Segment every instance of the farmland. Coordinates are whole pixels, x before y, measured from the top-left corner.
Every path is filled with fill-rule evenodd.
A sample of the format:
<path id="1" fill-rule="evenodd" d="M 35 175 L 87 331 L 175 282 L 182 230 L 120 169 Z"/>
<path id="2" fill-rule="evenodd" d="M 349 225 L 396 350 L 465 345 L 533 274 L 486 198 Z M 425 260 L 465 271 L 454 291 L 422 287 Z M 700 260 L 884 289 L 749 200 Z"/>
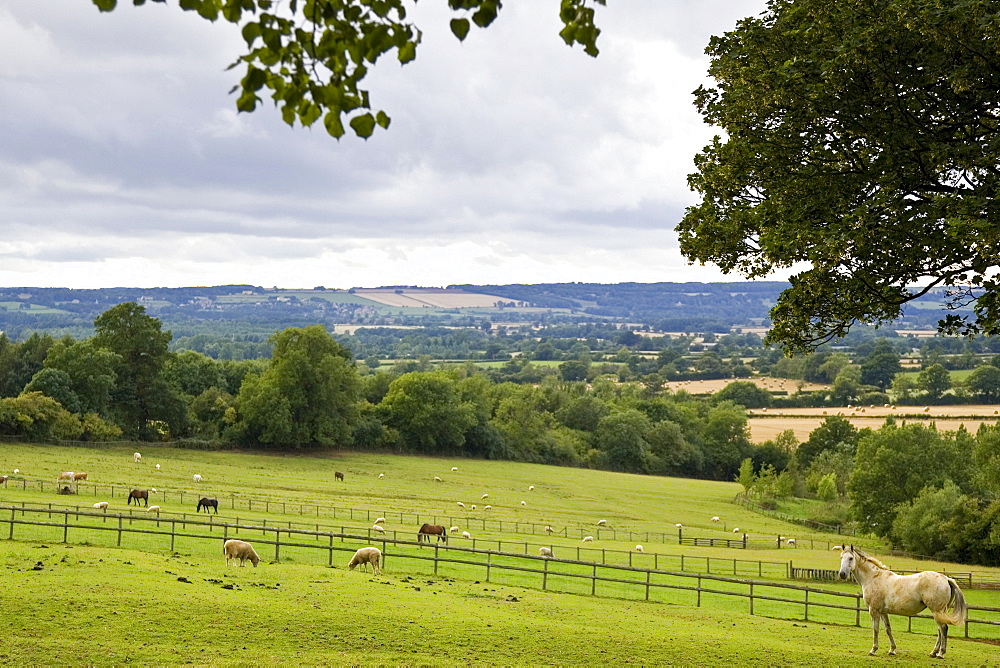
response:
<path id="1" fill-rule="evenodd" d="M 277 564 L 266 556 L 259 569 L 226 568 L 217 543 L 181 542 L 173 553 L 165 545 L 131 549 L 127 540 L 119 549 L 105 533 L 74 529 L 65 545 L 59 533 L 36 539 L 0 540 L 0 560 L 7 574 L 4 608 L 10 631 L 4 644 L 6 661 L 17 664 L 61 663 L 103 665 L 130 663 L 225 665 L 269 664 L 326 665 L 360 664 L 483 665 L 643 663 L 647 664 L 815 665 L 820 663 L 881 665 L 885 657 L 868 659 L 869 630 L 818 622 L 803 623 L 748 614 L 745 600 L 721 596 L 705 607 L 694 607 L 691 594 L 655 604 L 616 594 L 595 597 L 545 592 L 536 585 L 482 580 L 482 572 L 456 568 L 435 576 L 405 560 L 391 561 L 380 578 L 346 570 L 339 556 L 332 569 L 309 551 L 288 551 Z M 124 491 L 131 486 L 155 487 L 162 518 L 194 517 L 194 499 L 203 494 L 220 498 L 220 523 L 249 498 L 272 502 L 254 511 L 239 510 L 240 521 L 274 524 L 302 521 L 302 504 L 317 511 L 308 521 L 362 533 L 370 526 L 366 520 L 334 516 L 330 508 L 349 508 L 384 514 L 388 531 L 414 532 L 415 526 L 392 518 L 418 513 L 471 530 L 477 538 L 552 544 L 557 554 L 579 544 L 577 530 L 597 535 L 596 547 L 627 551 L 635 546 L 621 531 L 673 532 L 676 522 L 695 535 L 726 537 L 737 524 L 757 539 L 779 534 L 798 536 L 800 546 L 817 541 L 816 548 L 738 550 L 681 546 L 669 541 L 648 543 L 643 557 L 679 555 L 773 561 L 793 560 L 796 566 L 833 568 L 837 557 L 827 549 L 833 537 L 755 514 L 730 503 L 738 485 L 501 462 L 362 454 L 299 457 L 193 451 L 144 445 L 142 464 L 131 461 L 131 449 L 6 445 L 0 451 L 0 471 L 21 470 L 0 492 L 0 505 L 25 503 L 88 507 L 97 499 L 111 501 L 110 514 L 125 513 Z M 955 630 L 948 657 L 964 665 L 997 665 L 995 646 L 960 640 Z M 908 664 L 924 662 L 931 638 L 907 633 L 896 624 L 901 656 Z M 53 494 L 55 473 L 72 469 L 90 473 L 74 497 Z M 895 568 L 930 567 L 958 571 L 968 567 L 890 559 Z M 998 605 L 998 595 L 974 590 L 967 593 L 973 605 Z M 561 536 L 532 535 L 526 527 L 548 524 L 566 532 Z M 345 471 L 344 483 L 334 482 L 332 470 Z M 597 518 L 606 520 L 613 533 L 596 527 Z M 878 551 L 878 541 L 862 539 L 860 543 Z M 498 520 L 521 531 L 495 529 Z M 195 471 L 205 478 L 199 486 L 191 480 Z M 708 521 L 713 514 L 723 516 L 720 526 Z"/>

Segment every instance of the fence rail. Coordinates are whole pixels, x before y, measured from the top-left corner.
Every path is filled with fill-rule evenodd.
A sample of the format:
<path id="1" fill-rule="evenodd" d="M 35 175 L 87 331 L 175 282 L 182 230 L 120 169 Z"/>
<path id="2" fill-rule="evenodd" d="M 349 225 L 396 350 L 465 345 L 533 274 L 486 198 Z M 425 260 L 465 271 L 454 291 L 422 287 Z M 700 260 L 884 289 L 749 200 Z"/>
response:
<path id="1" fill-rule="evenodd" d="M 469 569 L 484 571 L 485 581 L 536 587 L 551 591 L 586 593 L 701 606 L 708 605 L 713 597 L 746 598 L 749 613 L 784 619 L 860 625 L 863 606 L 861 594 L 813 588 L 803 585 L 616 565 L 503 552 L 380 537 L 373 541 L 366 535 L 244 524 L 217 523 L 213 519 L 183 520 L 66 509 L 0 507 L 0 525 L 8 525 L 7 539 L 15 539 L 15 527 L 31 528 L 31 540 L 61 534 L 61 541 L 68 542 L 71 528 L 75 534 L 86 530 L 88 540 L 104 534 L 113 536 L 118 547 L 126 536 L 134 543 L 141 543 L 145 537 L 169 543 L 172 552 L 180 541 L 220 541 L 230 537 L 252 538 L 254 544 L 273 546 L 275 562 L 282 558 L 282 552 L 299 554 L 325 553 L 327 566 L 333 564 L 335 552 L 354 552 L 358 542 L 381 544 L 384 565 L 397 560 L 409 561 L 409 568 L 438 574 L 454 566 L 465 568 L 459 575 L 467 578 Z M 964 627 L 965 638 L 1000 640 L 1000 608 L 970 606 L 970 617 Z M 925 615 L 909 619 L 908 630 L 930 633 L 934 630 L 933 618 Z M 29 520 L 26 516 L 58 516 L 63 521 Z"/>

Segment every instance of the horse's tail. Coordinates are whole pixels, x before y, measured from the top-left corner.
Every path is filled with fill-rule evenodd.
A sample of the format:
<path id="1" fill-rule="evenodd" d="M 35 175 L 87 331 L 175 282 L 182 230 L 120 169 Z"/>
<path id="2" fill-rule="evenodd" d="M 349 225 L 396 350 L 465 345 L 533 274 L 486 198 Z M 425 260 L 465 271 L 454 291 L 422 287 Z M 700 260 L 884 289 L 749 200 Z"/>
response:
<path id="1" fill-rule="evenodd" d="M 953 625 L 959 625 L 966 622 L 968 615 L 968 607 L 963 593 L 955 580 L 951 578 L 948 578 L 951 595 L 947 608 L 935 616 L 939 618 L 942 622 Z M 954 608 L 950 614 L 947 611 L 948 608 Z"/>

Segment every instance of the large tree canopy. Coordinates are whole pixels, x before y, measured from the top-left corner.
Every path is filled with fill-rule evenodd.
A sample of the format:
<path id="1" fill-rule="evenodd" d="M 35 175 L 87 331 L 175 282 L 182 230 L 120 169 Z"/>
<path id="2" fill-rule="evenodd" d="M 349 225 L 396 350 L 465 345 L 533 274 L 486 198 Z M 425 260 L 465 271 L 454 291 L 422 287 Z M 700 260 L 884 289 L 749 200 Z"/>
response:
<path id="1" fill-rule="evenodd" d="M 899 317 L 903 304 L 935 287 L 949 287 L 948 307 L 973 306 L 974 316 L 949 315 L 940 325 L 945 332 L 1000 334 L 1000 282 L 997 277 L 1000 228 L 1000 3 L 982 0 L 772 0 L 763 16 L 742 20 L 734 31 L 712 39 L 708 48 L 715 85 L 696 91 L 697 105 L 706 121 L 726 131 L 699 154 L 689 184 L 702 197 L 678 225 L 682 252 L 692 261 L 715 263 L 724 270 L 757 279 L 783 268 L 800 269 L 774 308 L 770 340 L 800 351 L 846 333 L 855 320 L 878 324 Z"/>
<path id="2" fill-rule="evenodd" d="M 239 26 L 248 49 L 229 68 L 243 67 L 245 75 L 233 91 L 240 93 L 235 106 L 241 111 L 252 112 L 261 101 L 261 90 L 267 88 L 285 123 L 309 126 L 321 119 L 328 133 L 338 139 L 345 134 L 344 120 L 359 137 L 369 138 L 377 125 L 387 129 L 391 118 L 382 110 L 372 113 L 368 90 L 359 87 L 370 69 L 381 56 L 394 51 L 400 65 L 414 60 L 422 32 L 407 19 L 407 9 L 417 0 L 177 0 L 181 9 L 194 12 L 211 22 L 220 18 Z M 589 55 L 598 55 L 596 43 L 600 30 L 595 27 L 593 5 L 604 5 L 606 0 L 561 0 L 559 14 L 563 27 L 559 34 L 568 45 L 580 44 Z M 484 29 L 495 20 L 502 4 L 501 0 L 448 0 L 449 7 L 459 14 L 449 22 L 452 33 L 463 41 L 474 24 Z M 119 0 L 91 0 L 102 12 L 115 10 Z M 131 0 L 137 6 L 146 4 L 146 0 Z"/>

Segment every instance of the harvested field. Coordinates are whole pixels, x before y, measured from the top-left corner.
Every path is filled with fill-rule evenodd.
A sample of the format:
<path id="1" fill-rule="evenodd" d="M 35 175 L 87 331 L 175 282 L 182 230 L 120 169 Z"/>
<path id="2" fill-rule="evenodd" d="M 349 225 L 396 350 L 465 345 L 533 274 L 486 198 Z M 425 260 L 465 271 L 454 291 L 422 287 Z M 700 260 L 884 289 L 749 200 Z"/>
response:
<path id="1" fill-rule="evenodd" d="M 926 424 L 934 423 L 940 431 L 953 431 L 962 426 L 974 434 L 981 424 L 995 425 L 1000 421 L 1000 407 L 993 405 L 953 405 L 949 406 L 888 406 L 855 408 L 841 407 L 823 409 L 817 408 L 797 408 L 760 410 L 748 411 L 751 440 L 757 444 L 774 438 L 783 431 L 791 429 L 800 441 L 806 440 L 811 432 L 827 417 L 838 414 L 847 417 L 856 428 L 867 427 L 877 429 L 883 425 L 886 417 L 891 415 L 902 421 L 919 421 Z"/>
<path id="2" fill-rule="evenodd" d="M 507 301 L 500 297 L 477 293 L 472 293 L 459 290 L 436 290 L 424 289 L 402 290 L 398 293 L 393 289 L 357 289 L 354 294 L 390 306 L 419 308 L 423 307 L 444 308 L 458 308 L 493 307 L 497 301 Z"/>
<path id="3" fill-rule="evenodd" d="M 749 381 L 770 392 L 792 394 L 799 391 L 799 381 L 789 379 L 765 377 L 756 378 L 673 381 L 666 383 L 666 387 L 673 391 L 682 389 L 692 394 L 709 394 L 719 391 L 732 382 L 741 381 Z M 802 391 L 812 391 L 828 389 L 829 386 L 811 383 L 803 383 Z"/>

